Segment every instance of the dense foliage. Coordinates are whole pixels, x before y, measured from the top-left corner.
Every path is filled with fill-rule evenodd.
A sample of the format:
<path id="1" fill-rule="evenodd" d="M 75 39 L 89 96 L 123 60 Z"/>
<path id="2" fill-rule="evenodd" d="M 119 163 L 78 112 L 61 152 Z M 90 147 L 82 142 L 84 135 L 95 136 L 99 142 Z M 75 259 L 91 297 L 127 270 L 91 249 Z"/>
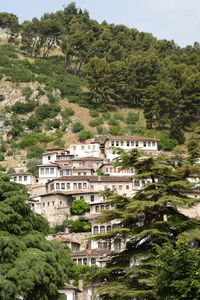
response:
<path id="1" fill-rule="evenodd" d="M 108 192 L 104 194 L 116 208 L 102 212 L 102 216 L 99 222 L 109 222 L 117 219 L 120 224 L 118 228 L 113 229 L 105 234 L 96 235 L 94 238 L 98 240 L 106 240 L 114 243 L 118 240 L 125 241 L 126 246 L 124 250 L 112 256 L 106 267 L 90 275 L 90 280 L 98 282 L 102 284 L 102 288 L 99 289 L 101 299 L 121 299 L 125 300 L 136 299 L 186 299 L 190 288 L 194 289 L 193 294 L 193 299 L 198 299 L 199 289 L 199 285 L 195 280 L 199 275 L 195 275 L 194 268 L 198 269 L 199 264 L 198 260 L 190 263 L 193 264 L 192 270 L 188 268 L 188 270 L 194 278 L 194 282 L 189 283 L 185 277 L 184 268 L 181 278 L 181 266 L 178 266 L 178 258 L 174 257 L 174 275 L 165 280 L 164 277 L 167 273 L 167 266 L 158 272 L 157 257 L 157 251 L 158 247 L 163 248 L 163 245 L 169 244 L 172 252 L 177 240 L 181 240 L 188 244 L 193 243 L 199 245 L 199 238 L 200 222 L 190 218 L 181 213 L 178 207 L 189 207 L 200 199 L 190 198 L 187 194 L 192 185 L 186 180 L 189 177 L 199 177 L 200 173 L 200 168 L 196 165 L 191 165 L 180 160 L 178 167 L 176 160 L 159 157 L 155 159 L 150 158 L 146 159 L 139 159 L 137 150 L 133 150 L 129 153 L 121 151 L 121 155 L 116 164 L 124 168 L 132 166 L 136 169 L 136 180 L 143 181 L 148 180 L 138 192 L 134 196 L 129 198 Z M 163 297 L 165 285 L 170 289 L 168 293 L 172 295 L 171 297 Z M 180 296 L 181 284 L 183 284 L 185 291 L 185 298 Z M 170 287 L 170 280 L 173 287 L 174 285 L 174 292 Z M 180 280 L 179 286 L 176 286 L 176 280 Z M 189 265 L 190 259 L 184 262 Z"/>
<path id="2" fill-rule="evenodd" d="M 1 174 L 0 177 L 0 298 L 5 300 L 10 299 L 19 299 L 19 295 L 25 299 L 59 299 L 58 288 L 71 278 L 73 274 L 73 263 L 67 251 L 62 251 L 55 245 L 45 240 L 45 236 L 48 232 L 48 223 L 44 218 L 34 213 L 26 202 L 28 197 L 23 186 L 9 181 L 9 177 Z"/>

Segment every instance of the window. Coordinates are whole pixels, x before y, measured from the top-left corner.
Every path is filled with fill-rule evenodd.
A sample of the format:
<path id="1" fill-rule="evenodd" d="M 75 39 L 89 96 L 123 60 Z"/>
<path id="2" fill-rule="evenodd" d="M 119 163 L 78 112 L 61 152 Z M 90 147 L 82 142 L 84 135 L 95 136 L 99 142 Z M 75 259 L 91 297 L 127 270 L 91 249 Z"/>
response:
<path id="1" fill-rule="evenodd" d="M 116 141 L 116 146 L 119 146 L 119 141 Z"/>
<path id="2" fill-rule="evenodd" d="M 50 206 L 50 202 L 48 202 L 48 206 Z"/>
<path id="3" fill-rule="evenodd" d="M 129 189 L 129 185 L 127 185 L 126 187 L 127 191 Z"/>
<path id="4" fill-rule="evenodd" d="M 88 150 L 90 150 L 90 148 L 92 147 L 88 146 Z"/>
<path id="5" fill-rule="evenodd" d="M 81 172 L 78 172 L 78 176 L 81 176 Z"/>
<path id="6" fill-rule="evenodd" d="M 56 190 L 59 190 L 60 188 L 60 183 L 56 183 Z"/>
<path id="7" fill-rule="evenodd" d="M 138 141 L 136 141 L 135 144 L 136 147 L 140 146 L 139 145 Z"/>
<path id="8" fill-rule="evenodd" d="M 99 206 L 95 206 L 95 211 L 98 212 L 99 210 Z"/>
<path id="9" fill-rule="evenodd" d="M 83 189 L 86 189 L 87 188 L 87 184 L 85 183 L 83 183 Z M 92 186 L 91 187 L 92 189 Z"/>
<path id="10" fill-rule="evenodd" d="M 83 172 L 83 175 L 86 176 L 86 172 Z"/>
<path id="11" fill-rule="evenodd" d="M 45 203 L 43 203 L 43 207 L 45 207 Z"/>
<path id="12" fill-rule="evenodd" d="M 45 171 L 45 172 L 48 176 L 49 172 L 49 168 L 46 168 Z"/>
<path id="13" fill-rule="evenodd" d="M 143 147 L 146 147 L 146 142 L 144 141 L 143 143 Z"/>
<path id="14" fill-rule="evenodd" d="M 81 191 L 82 187 L 82 183 L 78 183 L 78 189 L 80 189 Z"/>
<path id="15" fill-rule="evenodd" d="M 131 144 L 132 147 L 134 147 L 134 141 L 132 141 Z"/>
<path id="16" fill-rule="evenodd" d="M 82 144 L 81 149 L 84 150 L 84 146 Z"/>
<path id="17" fill-rule="evenodd" d="M 127 142 L 127 147 L 131 146 L 130 145 L 130 142 L 128 140 Z"/>
<path id="18" fill-rule="evenodd" d="M 48 156 L 48 160 L 51 160 L 51 156 Z"/>
<path id="19" fill-rule="evenodd" d="M 60 205 L 62 205 L 62 201 L 60 201 Z"/>
<path id="20" fill-rule="evenodd" d="M 78 265 L 82 265 L 82 259 L 78 259 Z"/>
<path id="21" fill-rule="evenodd" d="M 70 170 L 66 170 L 66 174 L 67 176 L 70 175 Z"/>
<path id="22" fill-rule="evenodd" d="M 54 174 L 54 168 L 50 168 L 50 174 Z"/>
<path id="23" fill-rule="evenodd" d="M 96 263 L 96 259 L 95 258 L 91 258 L 91 265 L 97 264 Z"/>
<path id="24" fill-rule="evenodd" d="M 111 141 L 111 146 L 114 146 L 114 141 Z"/>
<path id="25" fill-rule="evenodd" d="M 134 181 L 134 186 L 137 187 L 139 187 L 140 186 L 140 182 L 137 180 Z"/>
<path id="26" fill-rule="evenodd" d="M 19 176 L 19 182 L 23 181 L 22 180 L 22 176 Z"/>
<path id="27" fill-rule="evenodd" d="M 93 202 L 94 202 L 94 195 L 90 195 L 90 201 Z"/>
<path id="28" fill-rule="evenodd" d="M 105 226 L 100 226 L 100 233 L 105 233 Z"/>
<path id="29" fill-rule="evenodd" d="M 112 190 L 115 190 L 116 188 L 116 186 L 114 185 L 112 185 Z"/>
<path id="30" fill-rule="evenodd" d="M 107 232 L 111 231 L 111 226 L 109 224 L 107 227 Z"/>
<path id="31" fill-rule="evenodd" d="M 92 185 L 90 186 L 91 190 L 94 190 L 94 186 Z M 83 184 L 83 190 L 84 188 L 84 182 Z"/>
<path id="32" fill-rule="evenodd" d="M 106 209 L 109 209 L 110 208 L 109 205 L 106 205 Z"/>
<path id="33" fill-rule="evenodd" d="M 53 200 L 52 204 L 54 207 L 55 202 Z"/>
<path id="34" fill-rule="evenodd" d="M 60 176 L 63 176 L 63 171 L 61 170 L 60 172 Z"/>
<path id="35" fill-rule="evenodd" d="M 83 265 L 87 265 L 87 258 L 83 258 Z"/>
<path id="36" fill-rule="evenodd" d="M 93 148 L 94 151 L 95 149 L 95 145 L 94 144 L 92 148 Z"/>
<path id="37" fill-rule="evenodd" d="M 54 184 L 51 184 L 50 187 L 50 191 L 53 191 L 54 189 Z"/>
<path id="38" fill-rule="evenodd" d="M 123 141 L 121 141 L 121 146 L 123 146 Z"/>
<path id="39" fill-rule="evenodd" d="M 61 189 L 64 190 L 65 190 L 65 183 L 61 183 Z"/>
<path id="40" fill-rule="evenodd" d="M 77 183 L 73 183 L 73 189 L 76 190 L 77 190 Z"/>
<path id="41" fill-rule="evenodd" d="M 73 150 L 76 150 L 76 146 L 73 146 Z"/>
<path id="42" fill-rule="evenodd" d="M 17 177 L 15 175 L 13 179 L 15 181 L 17 181 Z"/>
<path id="43" fill-rule="evenodd" d="M 70 183 L 67 183 L 66 186 L 67 190 L 71 189 L 70 188 Z"/>
<path id="44" fill-rule="evenodd" d="M 119 185 L 119 190 L 122 190 L 122 185 Z"/>
<path id="45" fill-rule="evenodd" d="M 44 174 L 44 168 L 41 168 L 40 171 L 41 174 Z"/>
<path id="46" fill-rule="evenodd" d="M 82 196 L 80 196 L 80 199 L 84 199 L 84 197 Z"/>
<path id="47" fill-rule="evenodd" d="M 104 210 L 104 205 L 101 205 L 100 208 L 102 210 Z"/>
<path id="48" fill-rule="evenodd" d="M 106 172 L 108 173 L 109 172 L 109 168 L 107 166 L 106 168 Z"/>
<path id="49" fill-rule="evenodd" d="M 24 181 L 27 181 L 27 176 L 24 176 Z"/>
<path id="50" fill-rule="evenodd" d="M 155 142 L 152 142 L 152 146 L 155 147 Z"/>
<path id="51" fill-rule="evenodd" d="M 151 142 L 148 142 L 148 147 L 151 147 Z"/>
<path id="52" fill-rule="evenodd" d="M 93 228 L 93 232 L 94 234 L 98 234 L 98 226 L 94 226 Z"/>

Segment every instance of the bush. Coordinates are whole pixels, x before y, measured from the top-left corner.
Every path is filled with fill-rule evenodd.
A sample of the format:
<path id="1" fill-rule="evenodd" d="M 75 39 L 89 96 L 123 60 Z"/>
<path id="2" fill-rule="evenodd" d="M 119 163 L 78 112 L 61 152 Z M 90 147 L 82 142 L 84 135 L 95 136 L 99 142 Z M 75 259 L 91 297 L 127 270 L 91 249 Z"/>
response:
<path id="1" fill-rule="evenodd" d="M 109 130 L 110 134 L 112 134 L 114 136 L 119 136 L 124 134 L 123 129 L 121 127 L 117 126 L 111 126 Z"/>
<path id="2" fill-rule="evenodd" d="M 90 210 L 90 205 L 87 203 L 86 203 L 84 199 L 76 199 L 78 200 L 74 200 L 72 204 L 71 210 L 72 214 L 80 215 Z"/>
<path id="3" fill-rule="evenodd" d="M 79 137 L 78 135 L 80 141 L 82 142 L 88 139 L 92 138 L 93 135 L 92 135 L 91 131 L 83 130 L 79 133 Z"/>
<path id="4" fill-rule="evenodd" d="M 124 119 L 124 115 L 120 113 L 116 113 L 118 114 L 114 114 L 114 119 L 123 121 Z"/>
<path id="5" fill-rule="evenodd" d="M 109 112 L 103 112 L 102 115 L 102 117 L 106 120 L 110 119 L 111 115 Z"/>
<path id="6" fill-rule="evenodd" d="M 134 112 L 129 112 L 127 118 L 125 120 L 126 123 L 129 124 L 134 124 L 138 122 L 139 120 L 139 114 L 133 113 Z"/>
<path id="7" fill-rule="evenodd" d="M 28 128 L 33 130 L 34 129 L 40 126 L 40 122 L 38 118 L 34 115 L 31 116 L 27 119 L 26 124 Z"/>
<path id="8" fill-rule="evenodd" d="M 97 111 L 90 111 L 90 115 L 94 118 L 99 117 L 99 112 Z"/>
<path id="9" fill-rule="evenodd" d="M 98 133 L 101 134 L 102 134 L 104 129 L 103 128 L 102 126 L 97 126 L 97 128 L 96 128 Z"/>
<path id="10" fill-rule="evenodd" d="M 25 96 L 26 100 L 29 100 L 33 92 L 33 91 L 28 85 L 26 88 L 25 86 L 22 90 L 22 95 Z"/>
<path id="11" fill-rule="evenodd" d="M 74 221 L 71 224 L 70 232 L 87 232 L 91 230 L 91 226 L 86 223 L 86 222 L 78 220 Z"/>
<path id="12" fill-rule="evenodd" d="M 28 113 L 34 111 L 35 107 L 39 104 L 35 101 L 30 101 L 26 103 L 18 101 L 18 102 L 15 103 L 11 108 L 12 111 L 16 113 L 21 114 Z"/>
<path id="13" fill-rule="evenodd" d="M 26 164 L 27 170 L 29 172 L 34 173 L 32 174 L 36 174 L 38 173 L 38 169 L 37 165 L 41 164 L 41 160 L 37 158 L 31 158 L 33 159 L 29 159 Z"/>
<path id="14" fill-rule="evenodd" d="M 36 158 L 41 159 L 42 157 L 43 152 L 44 154 L 45 149 L 41 147 L 38 146 L 38 145 L 34 145 L 28 150 L 27 157 L 29 159 Z"/>
<path id="15" fill-rule="evenodd" d="M 81 122 L 77 121 L 79 122 L 74 123 L 72 126 L 72 132 L 76 133 L 79 132 L 84 129 L 84 127 Z"/>
<path id="16" fill-rule="evenodd" d="M 43 104 L 38 106 L 35 113 L 38 119 L 42 121 L 43 120 L 49 118 L 54 118 L 60 111 L 60 107 L 56 104 Z"/>
<path id="17" fill-rule="evenodd" d="M 56 119 L 52 120 L 47 120 L 46 125 L 47 130 L 50 130 L 54 128 L 59 129 L 61 125 L 61 124 L 60 120 Z"/>
<path id="18" fill-rule="evenodd" d="M 103 124 L 103 119 L 101 118 L 97 118 L 92 120 L 89 122 L 89 124 L 91 127 L 95 127 Z"/>
<path id="19" fill-rule="evenodd" d="M 114 119 L 110 119 L 108 123 L 110 124 L 108 125 L 118 126 L 119 125 L 119 121 Z"/>

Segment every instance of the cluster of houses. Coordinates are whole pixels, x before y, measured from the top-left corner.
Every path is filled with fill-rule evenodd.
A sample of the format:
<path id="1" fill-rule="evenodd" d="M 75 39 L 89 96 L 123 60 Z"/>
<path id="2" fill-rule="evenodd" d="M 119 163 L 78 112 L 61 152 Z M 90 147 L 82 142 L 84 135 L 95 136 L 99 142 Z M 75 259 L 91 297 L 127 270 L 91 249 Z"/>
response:
<path id="1" fill-rule="evenodd" d="M 119 155 L 117 148 L 129 151 L 135 148 L 142 150 L 143 156 L 156 156 L 158 153 L 158 140 L 155 138 L 150 138 L 135 136 L 117 136 L 106 140 L 104 143 L 93 140 L 88 140 L 84 143 L 70 145 L 68 149 L 60 148 L 48 148 L 42 157 L 42 162 L 38 167 L 38 176 L 25 172 L 13 174 L 11 176 L 13 181 L 26 185 L 30 195 L 29 203 L 34 211 L 47 219 L 52 227 L 62 224 L 64 220 L 76 220 L 80 217 L 72 214 L 71 209 L 73 201 L 78 199 L 82 199 L 89 204 L 90 211 L 84 214 L 85 219 L 91 227 L 91 233 L 84 233 L 70 234 L 67 228 L 65 233 L 61 233 L 48 237 L 51 239 L 56 239 L 68 246 L 72 251 L 73 260 L 79 265 L 97 265 L 100 267 L 104 267 L 111 254 L 121 251 L 125 248 L 125 241 L 118 239 L 113 240 L 109 242 L 103 240 L 97 241 L 93 240 L 88 243 L 88 236 L 105 233 L 120 226 L 118 220 L 102 224 L 98 223 L 98 219 L 101 215 L 101 211 L 114 208 L 103 196 L 102 191 L 110 190 L 120 195 L 129 197 L 134 195 L 149 180 L 137 180 L 135 177 L 135 170 L 131 167 L 125 170 L 113 164 Z M 193 194 L 193 197 L 199 197 L 199 194 Z"/>

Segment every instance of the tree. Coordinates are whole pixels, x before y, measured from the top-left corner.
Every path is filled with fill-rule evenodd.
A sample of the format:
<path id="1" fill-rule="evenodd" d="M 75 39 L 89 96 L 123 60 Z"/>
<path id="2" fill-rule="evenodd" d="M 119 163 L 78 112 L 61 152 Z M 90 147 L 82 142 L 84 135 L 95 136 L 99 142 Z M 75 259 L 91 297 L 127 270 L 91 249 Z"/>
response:
<path id="1" fill-rule="evenodd" d="M 14 40 L 17 36 L 19 32 L 20 28 L 17 16 L 11 13 L 3 12 L 1 12 L 0 15 L 0 27 L 9 30 L 10 36 L 10 41 L 14 41 Z"/>
<path id="2" fill-rule="evenodd" d="M 84 199 L 77 199 L 73 201 L 71 209 L 73 214 L 81 215 L 82 214 L 90 210 L 90 206 L 87 202 L 86 203 Z"/>
<path id="3" fill-rule="evenodd" d="M 24 186 L 11 182 L 8 176 L 0 174 L 0 181 L 0 245 L 0 298 L 6 300 L 11 299 L 19 299 L 19 295 L 25 299 L 58 299 L 59 295 L 57 291 L 62 285 L 72 277 L 73 271 L 73 263 L 70 258 L 69 253 L 61 251 L 53 244 L 44 239 L 49 229 L 47 221 L 42 217 L 34 213 L 26 202 L 28 198 Z"/>
<path id="4" fill-rule="evenodd" d="M 191 249 L 188 244 L 182 241 L 178 241 L 175 248 L 171 245 L 168 245 L 163 248 L 158 248 L 158 255 L 156 260 L 156 264 L 153 278 L 152 278 L 155 294 L 155 298 L 159 300 L 173 300 L 177 299 L 184 300 L 192 300 L 200 298 L 200 256 L 199 249 Z"/>
<path id="5" fill-rule="evenodd" d="M 90 280 L 97 281 L 103 285 L 98 291 L 100 295 L 101 299 L 121 299 L 125 300 L 136 299 L 156 299 L 150 278 L 154 271 L 154 266 L 156 263 L 156 256 L 155 245 L 162 247 L 167 243 L 173 244 L 181 235 L 190 236 L 194 240 L 199 236 L 200 222 L 187 217 L 178 211 L 177 206 L 193 205 L 194 200 L 186 196 L 189 186 L 186 180 L 187 174 L 178 168 L 172 167 L 168 161 L 159 157 L 155 159 L 151 158 L 145 159 L 138 159 L 138 153 L 135 149 L 128 153 L 120 150 L 122 155 L 115 164 L 123 168 L 132 167 L 136 168 L 136 176 L 135 180 L 143 181 L 148 179 L 149 183 L 143 185 L 141 189 L 132 197 L 129 198 L 108 192 L 104 194 L 116 208 L 114 210 L 102 212 L 101 222 L 106 222 L 116 220 L 120 221 L 120 228 L 112 230 L 108 233 L 95 236 L 95 240 L 109 240 L 113 241 L 118 238 L 126 241 L 126 245 L 125 249 L 117 254 L 113 255 L 111 260 L 107 263 L 106 267 L 98 271 L 90 276 Z"/>

